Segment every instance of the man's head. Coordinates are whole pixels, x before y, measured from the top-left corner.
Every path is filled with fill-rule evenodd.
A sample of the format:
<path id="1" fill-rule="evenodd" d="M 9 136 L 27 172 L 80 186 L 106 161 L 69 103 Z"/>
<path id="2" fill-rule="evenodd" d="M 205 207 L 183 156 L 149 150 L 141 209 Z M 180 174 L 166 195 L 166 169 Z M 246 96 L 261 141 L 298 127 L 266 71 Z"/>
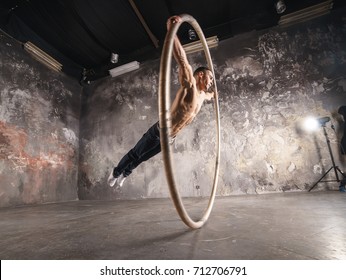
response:
<path id="1" fill-rule="evenodd" d="M 341 106 L 340 108 L 339 106 L 338 113 L 342 115 L 343 115 L 344 119 L 346 119 L 346 106 Z"/>
<path id="2" fill-rule="evenodd" d="M 196 84 L 199 90 L 207 91 L 214 83 L 214 80 L 212 72 L 209 68 L 205 67 L 198 67 L 194 72 L 194 76 L 196 80 Z"/>

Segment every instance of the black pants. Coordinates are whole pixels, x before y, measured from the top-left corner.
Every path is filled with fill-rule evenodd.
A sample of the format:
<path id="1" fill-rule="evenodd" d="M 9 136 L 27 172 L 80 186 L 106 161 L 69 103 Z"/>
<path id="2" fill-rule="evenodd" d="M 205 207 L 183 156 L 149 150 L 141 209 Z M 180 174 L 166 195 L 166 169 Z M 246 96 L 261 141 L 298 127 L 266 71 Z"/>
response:
<path id="1" fill-rule="evenodd" d="M 158 122 L 148 129 L 148 130 L 131 150 L 122 158 L 118 164 L 118 166 L 114 168 L 113 173 L 114 177 L 118 177 L 122 173 L 125 177 L 129 176 L 136 167 L 143 162 L 158 154 L 161 150 L 160 139 L 159 124 Z"/>

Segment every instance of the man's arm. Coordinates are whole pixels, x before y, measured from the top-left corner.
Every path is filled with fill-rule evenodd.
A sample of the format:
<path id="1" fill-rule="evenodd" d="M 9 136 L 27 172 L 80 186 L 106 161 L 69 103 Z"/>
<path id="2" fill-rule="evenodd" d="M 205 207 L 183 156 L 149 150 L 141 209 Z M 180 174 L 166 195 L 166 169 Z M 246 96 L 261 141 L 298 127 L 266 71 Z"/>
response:
<path id="1" fill-rule="evenodd" d="M 183 87 L 187 87 L 191 89 L 193 80 L 194 80 L 192 68 L 188 61 L 185 51 L 183 47 L 180 42 L 179 38 L 176 36 L 174 37 L 173 48 L 173 55 L 179 67 L 179 79 L 180 83 Z M 173 16 L 168 19 L 167 24 L 167 30 L 171 30 L 170 29 L 174 23 L 180 22 L 182 19 L 178 16 Z"/>

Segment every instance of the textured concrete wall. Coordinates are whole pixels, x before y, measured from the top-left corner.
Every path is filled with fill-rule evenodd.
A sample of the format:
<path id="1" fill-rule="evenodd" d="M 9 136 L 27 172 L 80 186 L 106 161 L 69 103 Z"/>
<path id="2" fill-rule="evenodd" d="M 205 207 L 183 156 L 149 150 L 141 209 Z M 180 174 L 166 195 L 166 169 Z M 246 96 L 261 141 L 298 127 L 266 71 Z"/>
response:
<path id="1" fill-rule="evenodd" d="M 338 107 L 346 104 L 346 19 L 341 13 L 291 27 L 271 29 L 265 32 L 255 32 L 222 41 L 217 49 L 212 51 L 220 98 L 222 152 L 218 195 L 248 194 L 306 190 L 332 165 L 322 129 L 313 134 L 307 134 L 300 129 L 302 120 L 309 115 L 319 117 L 330 116 L 333 120 L 326 124 L 336 161 L 343 170 L 346 166 L 339 152 L 338 142 L 341 137 L 341 119 L 337 112 Z M 123 190 L 111 190 L 106 183 L 110 170 L 158 118 L 157 108 L 159 60 L 141 66 L 140 70 L 121 77 L 105 79 L 87 89 L 82 111 L 81 132 L 81 158 L 79 192 L 81 199 L 120 199 L 154 197 L 165 197 L 169 195 L 161 154 L 138 167 L 125 183 Z M 214 167 L 215 136 L 213 103 L 206 103 L 195 121 L 178 136 L 174 146 L 175 174 L 182 196 L 200 196 L 209 194 Z M 190 60 L 194 68 L 206 62 L 201 55 L 191 55 Z M 172 92 L 177 88 L 177 70 L 175 65 L 172 77 Z M 316 189 L 337 188 L 338 183 L 328 185 L 320 183 Z M 335 128 L 335 133 L 331 128 L 332 123 Z"/>
<path id="2" fill-rule="evenodd" d="M 61 74 L 53 72 L 32 58 L 22 49 L 18 43 L 0 34 L 0 207 L 27 204 L 73 200 L 77 200 L 77 190 L 79 147 L 79 123 L 81 86 L 76 82 L 72 81 Z"/>

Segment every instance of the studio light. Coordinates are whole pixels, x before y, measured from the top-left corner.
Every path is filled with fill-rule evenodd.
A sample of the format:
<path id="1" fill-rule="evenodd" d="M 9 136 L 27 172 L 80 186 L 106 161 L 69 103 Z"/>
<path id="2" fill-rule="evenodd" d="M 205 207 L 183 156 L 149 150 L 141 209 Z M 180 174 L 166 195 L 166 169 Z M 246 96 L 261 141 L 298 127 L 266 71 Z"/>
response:
<path id="1" fill-rule="evenodd" d="M 201 51 L 203 51 L 203 46 L 200 40 L 195 42 L 194 42 L 183 45 L 184 51 L 185 49 L 186 54 L 189 54 Z M 206 39 L 207 44 L 209 48 L 213 48 L 218 46 L 218 43 L 219 41 L 217 36 L 213 36 Z"/>
<path id="2" fill-rule="evenodd" d="M 328 122 L 330 121 L 330 117 L 323 117 L 318 119 L 317 118 L 318 123 L 322 126 L 325 126 L 327 122 Z"/>
<path id="3" fill-rule="evenodd" d="M 313 122 L 311 118 L 310 118 L 306 120 L 306 123 L 308 123 L 312 126 L 308 126 L 307 128 L 311 128 L 316 127 L 316 129 L 321 126 L 323 130 L 330 155 L 332 163 L 332 165 L 322 176 L 308 191 L 310 192 L 316 185 L 322 182 L 338 182 L 338 183 L 342 182 L 340 187 L 344 188 L 344 184 L 346 181 L 346 176 L 335 163 L 335 162 L 332 149 L 330 144 L 330 140 L 327 131 L 326 127 L 326 123 L 330 121 L 330 117 L 323 117 L 315 119 L 314 120 Z M 327 174 L 334 169 L 335 179 L 331 180 L 323 180 L 327 175 Z M 339 176 L 340 174 L 343 178 L 344 179 L 340 180 Z M 332 124 L 332 129 L 334 129 L 333 125 Z"/>
<path id="4" fill-rule="evenodd" d="M 28 41 L 24 45 L 24 49 L 32 56 L 37 60 L 51 69 L 57 72 L 60 72 L 62 69 L 62 64 L 61 64 L 56 60 L 42 50 L 32 43 Z"/>
<path id="5" fill-rule="evenodd" d="M 318 121 L 315 119 L 317 118 L 309 117 L 304 121 L 304 129 L 309 132 L 316 131 L 318 129 L 319 125 Z"/>
<path id="6" fill-rule="evenodd" d="M 109 74 L 113 77 L 119 76 L 126 73 L 139 69 L 139 67 L 140 63 L 138 61 L 134 61 L 129 63 L 128 63 L 112 69 L 110 71 L 109 69 Z"/>
<path id="7" fill-rule="evenodd" d="M 304 124 L 304 129 L 309 132 L 316 131 L 319 127 L 324 126 L 325 126 L 326 123 L 330 121 L 330 117 L 325 117 L 319 118 L 309 117 L 305 119 Z"/>

